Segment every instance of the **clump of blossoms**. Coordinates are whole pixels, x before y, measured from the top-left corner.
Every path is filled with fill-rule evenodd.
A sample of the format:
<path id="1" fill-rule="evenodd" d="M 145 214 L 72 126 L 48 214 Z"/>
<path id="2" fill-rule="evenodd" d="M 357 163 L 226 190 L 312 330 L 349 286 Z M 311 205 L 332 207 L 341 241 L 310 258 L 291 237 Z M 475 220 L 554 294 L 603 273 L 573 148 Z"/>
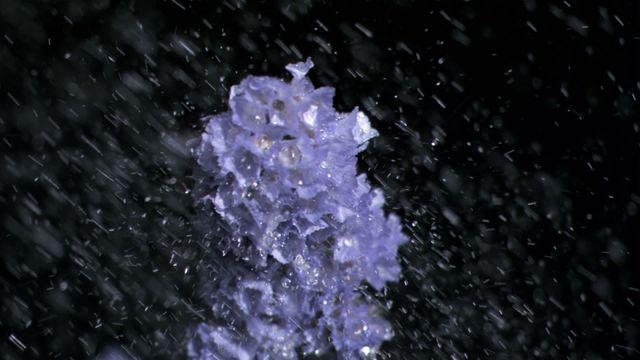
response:
<path id="1" fill-rule="evenodd" d="M 372 356 L 384 340 L 393 336 L 390 324 L 379 314 L 379 307 L 362 294 L 361 287 L 366 282 L 378 291 L 389 281 L 397 281 L 400 271 L 396 257 L 397 247 L 406 241 L 398 217 L 393 214 L 386 217 L 383 211 L 384 198 L 380 190 L 370 188 L 365 175 L 356 173 L 356 156 L 378 132 L 372 128 L 366 115 L 356 109 L 349 113 L 339 113 L 333 107 L 334 88 L 328 87 L 315 88 L 305 74 L 314 66 L 310 59 L 286 67 L 294 77 L 289 83 L 277 78 L 250 76 L 231 88 L 228 112 L 205 118 L 206 128 L 194 153 L 204 176 L 197 187 L 201 201 L 212 206 L 214 214 L 228 235 L 217 239 L 213 247 L 205 294 L 212 308 L 215 320 L 199 325 L 189 345 L 189 356 L 198 359 L 295 359 L 302 355 L 323 353 L 332 347 L 341 359 Z"/>

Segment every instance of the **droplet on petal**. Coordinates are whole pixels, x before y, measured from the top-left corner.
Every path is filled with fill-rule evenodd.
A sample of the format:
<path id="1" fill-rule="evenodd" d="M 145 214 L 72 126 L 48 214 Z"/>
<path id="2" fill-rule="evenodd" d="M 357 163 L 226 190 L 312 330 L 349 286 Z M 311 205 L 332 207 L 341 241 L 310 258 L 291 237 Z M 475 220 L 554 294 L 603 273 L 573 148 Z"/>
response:
<path id="1" fill-rule="evenodd" d="M 282 148 L 279 154 L 279 160 L 284 166 L 289 168 L 294 167 L 298 165 L 302 159 L 302 155 L 299 149 L 296 145 L 287 145 Z"/>
<path id="2" fill-rule="evenodd" d="M 262 151 L 266 151 L 270 149 L 273 143 L 266 135 L 261 135 L 257 137 L 256 142 L 256 147 Z"/>

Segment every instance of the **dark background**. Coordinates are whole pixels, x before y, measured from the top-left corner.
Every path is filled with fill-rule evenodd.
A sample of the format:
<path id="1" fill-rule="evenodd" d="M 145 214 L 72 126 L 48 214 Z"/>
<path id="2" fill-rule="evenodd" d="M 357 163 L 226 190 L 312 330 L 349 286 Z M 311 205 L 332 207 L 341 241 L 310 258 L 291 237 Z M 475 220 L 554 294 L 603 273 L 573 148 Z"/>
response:
<path id="1" fill-rule="evenodd" d="M 210 315 L 198 296 L 198 264 L 208 259 L 191 221 L 196 214 L 190 192 L 193 163 L 186 142 L 200 133 L 200 116 L 226 110 L 227 89 L 249 74 L 285 76 L 284 65 L 311 56 L 316 66 L 310 75 L 316 84 L 337 87 L 336 108 L 345 111 L 360 105 L 380 132 L 359 161 L 372 183 L 384 188 L 389 210 L 400 214 L 412 241 L 402 248 L 403 279 L 378 296 L 387 305 L 397 335 L 383 346 L 381 357 L 396 359 L 597 359 L 640 358 L 640 299 L 639 258 L 640 156 L 638 98 L 640 94 L 640 3 L 633 1 L 235 1 L 0 1 L 0 6 L 0 259 L 0 358 L 8 359 L 105 357 L 113 352 L 139 358 L 183 358 L 187 330 Z"/>

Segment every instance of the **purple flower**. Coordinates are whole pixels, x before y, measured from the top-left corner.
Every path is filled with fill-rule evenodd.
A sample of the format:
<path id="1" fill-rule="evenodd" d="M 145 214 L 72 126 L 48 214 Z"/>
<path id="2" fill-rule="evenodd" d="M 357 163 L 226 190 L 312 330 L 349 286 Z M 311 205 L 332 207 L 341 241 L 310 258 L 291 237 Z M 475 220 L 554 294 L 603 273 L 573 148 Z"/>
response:
<path id="1" fill-rule="evenodd" d="M 269 77 L 249 77 L 231 88 L 229 112 L 205 118 L 207 126 L 194 153 L 204 175 L 198 186 L 202 203 L 211 204 L 214 216 L 225 226 L 226 235 L 214 244 L 205 295 L 213 308 L 214 321 L 199 325 L 189 346 L 190 356 L 197 359 L 224 358 L 250 359 L 254 358 L 295 359 L 301 354 L 321 353 L 333 347 L 342 359 L 373 355 L 382 342 L 392 336 L 391 325 L 379 314 L 380 308 L 359 291 L 365 281 L 378 291 L 389 281 L 397 281 L 400 271 L 396 257 L 397 247 L 406 241 L 398 217 L 392 214 L 386 217 L 383 211 L 384 198 L 380 190 L 370 188 L 365 175 L 356 173 L 356 156 L 378 132 L 372 128 L 366 115 L 356 109 L 349 113 L 338 113 L 333 107 L 334 88 L 327 87 L 315 88 L 305 75 L 314 64 L 309 60 L 286 66 L 293 76 L 291 83 Z"/>

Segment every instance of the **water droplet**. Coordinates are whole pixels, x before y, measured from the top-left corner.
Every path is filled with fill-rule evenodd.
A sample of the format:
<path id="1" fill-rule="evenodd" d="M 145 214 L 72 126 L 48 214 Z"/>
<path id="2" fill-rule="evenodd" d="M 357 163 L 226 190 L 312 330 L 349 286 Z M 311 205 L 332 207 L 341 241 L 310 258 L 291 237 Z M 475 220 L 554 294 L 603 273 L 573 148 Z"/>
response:
<path id="1" fill-rule="evenodd" d="M 263 135 L 260 135 L 256 140 L 256 144 L 257 148 L 263 151 L 270 149 L 273 143 L 267 136 Z"/>
<path id="2" fill-rule="evenodd" d="M 289 145 L 282 148 L 279 154 L 279 159 L 282 164 L 288 167 L 293 167 L 299 164 L 301 160 L 302 155 L 299 149 L 296 145 Z"/>

